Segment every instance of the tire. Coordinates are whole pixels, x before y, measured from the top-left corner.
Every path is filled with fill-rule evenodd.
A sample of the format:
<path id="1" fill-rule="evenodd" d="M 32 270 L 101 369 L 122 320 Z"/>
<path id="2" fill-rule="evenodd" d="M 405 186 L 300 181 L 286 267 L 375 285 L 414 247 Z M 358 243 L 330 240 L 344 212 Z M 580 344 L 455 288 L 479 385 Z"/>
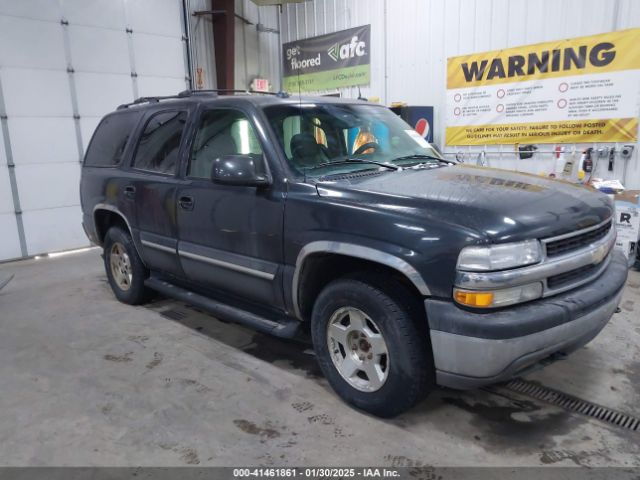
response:
<path id="1" fill-rule="evenodd" d="M 125 304 L 136 305 L 144 303 L 151 298 L 151 291 L 145 287 L 144 282 L 149 275 L 149 271 L 144 265 L 137 252 L 130 234 L 117 225 L 107 231 L 103 245 L 104 249 L 104 264 L 108 280 L 112 290 L 117 299 Z"/>
<path id="2" fill-rule="evenodd" d="M 334 281 L 324 288 L 316 300 L 312 314 L 311 327 L 314 349 L 321 369 L 332 387 L 341 398 L 354 407 L 380 417 L 393 417 L 407 410 L 427 395 L 435 386 L 435 374 L 426 318 L 417 318 L 416 300 L 400 286 L 388 281 L 374 277 L 345 278 Z"/>

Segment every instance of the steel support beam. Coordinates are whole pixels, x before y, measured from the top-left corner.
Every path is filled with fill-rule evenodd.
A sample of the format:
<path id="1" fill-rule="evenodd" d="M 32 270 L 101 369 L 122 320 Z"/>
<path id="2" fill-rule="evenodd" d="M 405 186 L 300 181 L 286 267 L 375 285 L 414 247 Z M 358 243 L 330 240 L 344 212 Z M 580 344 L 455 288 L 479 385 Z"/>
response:
<path id="1" fill-rule="evenodd" d="M 216 11 L 221 13 L 211 15 L 213 27 L 217 84 L 217 89 L 234 89 L 235 47 L 235 4 L 234 0 L 211 0 L 211 5 L 212 11 Z"/>

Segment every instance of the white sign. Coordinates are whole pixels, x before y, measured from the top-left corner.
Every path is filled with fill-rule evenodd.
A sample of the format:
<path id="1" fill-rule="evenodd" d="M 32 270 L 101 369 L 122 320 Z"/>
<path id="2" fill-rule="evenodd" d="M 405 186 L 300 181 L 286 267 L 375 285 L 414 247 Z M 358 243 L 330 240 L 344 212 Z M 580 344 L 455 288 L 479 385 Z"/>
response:
<path id="1" fill-rule="evenodd" d="M 624 253 L 631 265 L 635 259 L 637 245 L 640 234 L 640 206 L 634 206 L 630 203 L 616 202 L 616 227 L 617 233 L 616 248 Z"/>

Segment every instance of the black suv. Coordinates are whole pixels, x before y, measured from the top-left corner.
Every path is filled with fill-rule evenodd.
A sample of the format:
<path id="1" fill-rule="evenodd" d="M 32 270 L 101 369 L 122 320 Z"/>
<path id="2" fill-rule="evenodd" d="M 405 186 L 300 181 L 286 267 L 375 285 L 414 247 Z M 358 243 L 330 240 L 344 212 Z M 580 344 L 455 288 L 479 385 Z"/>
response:
<path id="1" fill-rule="evenodd" d="M 410 407 L 438 384 L 456 388 L 471 388 L 509 378 L 539 363 L 581 347 L 597 335 L 616 310 L 627 275 L 626 259 L 614 249 L 613 206 L 607 197 L 582 187 L 525 174 L 457 164 L 444 158 L 388 108 L 355 100 L 244 94 L 219 95 L 214 92 L 184 92 L 174 97 L 146 98 L 120 107 L 101 121 L 88 147 L 81 178 L 82 223 L 90 240 L 103 247 L 107 276 L 117 299 L 133 305 L 146 301 L 152 290 L 188 302 L 223 318 L 286 338 L 310 332 L 319 365 L 336 392 L 350 404 L 379 416 L 392 416 Z"/>

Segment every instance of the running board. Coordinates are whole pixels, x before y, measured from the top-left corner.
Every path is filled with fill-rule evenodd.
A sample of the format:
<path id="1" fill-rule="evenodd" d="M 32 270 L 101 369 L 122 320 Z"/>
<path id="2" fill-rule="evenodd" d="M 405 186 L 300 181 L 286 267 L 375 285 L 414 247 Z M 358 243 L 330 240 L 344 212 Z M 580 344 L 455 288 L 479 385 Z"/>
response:
<path id="1" fill-rule="evenodd" d="M 297 336 L 302 322 L 284 317 L 279 321 L 274 321 L 239 308 L 228 305 L 169 283 L 152 276 L 145 281 L 145 286 L 167 296 L 184 302 L 197 307 L 220 319 L 234 322 L 248 327 L 254 330 L 285 338 L 293 338 Z"/>

